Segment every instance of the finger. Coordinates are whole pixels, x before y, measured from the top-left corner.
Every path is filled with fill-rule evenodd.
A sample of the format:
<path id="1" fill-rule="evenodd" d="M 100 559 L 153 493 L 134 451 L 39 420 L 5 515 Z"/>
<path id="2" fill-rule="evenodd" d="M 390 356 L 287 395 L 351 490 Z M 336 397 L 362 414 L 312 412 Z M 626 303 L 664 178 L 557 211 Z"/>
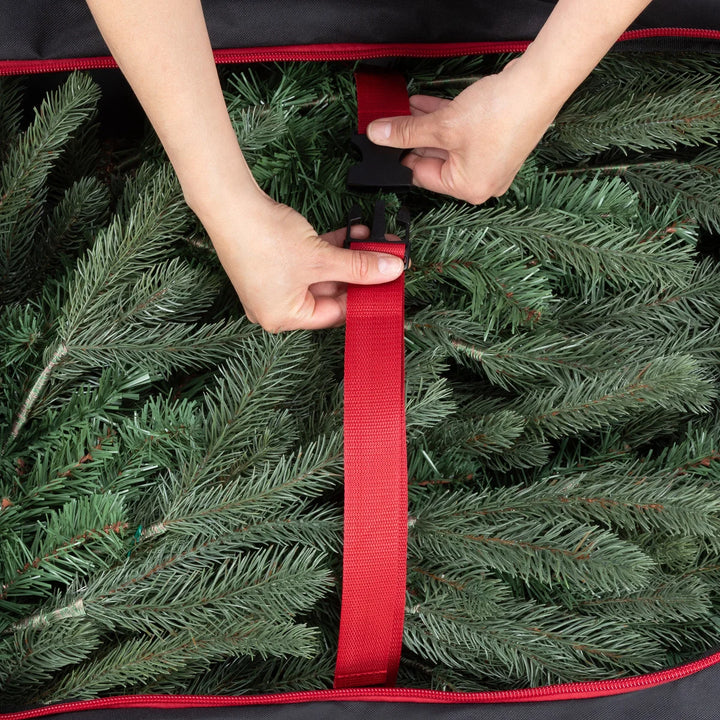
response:
<path id="1" fill-rule="evenodd" d="M 345 290 L 346 283 L 330 280 L 313 283 L 309 286 L 309 290 L 315 297 L 328 296 L 337 296 Z M 343 228 L 323 234 L 321 238 L 333 246 L 341 248 L 344 247 L 346 236 L 346 228 Z M 370 236 L 370 230 L 368 226 L 360 224 L 352 225 L 350 233 L 352 239 L 357 240 L 363 240 Z"/>
<path id="2" fill-rule="evenodd" d="M 346 237 L 346 228 L 342 228 L 326 233 L 320 236 L 325 241 L 337 247 L 342 247 Z M 351 225 L 351 238 L 359 240 L 366 239 L 370 233 L 370 229 L 365 225 L 361 224 Z"/>
<path id="3" fill-rule="evenodd" d="M 446 194 L 452 194 L 446 183 L 443 172 L 446 160 L 436 157 L 424 157 L 411 153 L 403 160 L 403 164 L 411 168 L 413 172 L 413 184 L 430 191 Z"/>
<path id="4" fill-rule="evenodd" d="M 452 102 L 450 99 L 424 95 L 412 95 L 409 99 L 411 114 L 426 114 L 434 112 L 447 106 Z"/>
<path id="5" fill-rule="evenodd" d="M 367 126 L 367 135 L 374 144 L 399 148 L 409 148 L 429 146 L 437 147 L 442 144 L 438 136 L 438 119 L 434 113 L 416 116 L 410 115 L 375 120 Z"/>
<path id="6" fill-rule="evenodd" d="M 321 296 L 317 297 L 308 291 L 303 305 L 295 322 L 292 329 L 303 329 L 312 330 L 339 326 L 345 323 L 346 307 L 346 296 L 340 297 Z"/>
<path id="7" fill-rule="evenodd" d="M 316 282 L 332 281 L 367 285 L 384 283 L 394 280 L 403 272 L 403 260 L 396 256 L 380 252 L 346 249 L 329 244 L 324 247 L 322 259 L 318 266 Z"/>
<path id="8" fill-rule="evenodd" d="M 338 292 L 327 296 L 318 296 L 311 287 L 310 291 L 315 297 L 316 304 L 315 305 L 316 309 L 319 298 L 323 297 L 335 300 L 337 313 L 338 313 L 336 322 L 325 327 L 338 327 L 344 325 L 346 320 L 347 302 L 347 283 L 335 283 L 338 287 Z M 320 312 L 324 311 L 321 307 Z M 321 301 L 326 303 L 326 300 Z"/>
<path id="9" fill-rule="evenodd" d="M 324 281 L 311 284 L 308 289 L 315 297 L 328 296 L 337 296 L 342 291 L 346 284 L 334 281 Z"/>
<path id="10" fill-rule="evenodd" d="M 339 327 L 344 325 L 346 321 L 347 305 L 347 294 L 346 285 L 343 283 L 341 292 L 334 296 L 334 300 L 336 304 L 338 314 L 336 322 L 325 327 Z"/>
<path id="11" fill-rule="evenodd" d="M 449 156 L 449 152 L 443 149 L 435 148 L 414 148 L 409 154 L 416 155 L 420 157 L 434 157 L 447 160 Z M 403 163 L 406 164 L 403 157 Z"/>

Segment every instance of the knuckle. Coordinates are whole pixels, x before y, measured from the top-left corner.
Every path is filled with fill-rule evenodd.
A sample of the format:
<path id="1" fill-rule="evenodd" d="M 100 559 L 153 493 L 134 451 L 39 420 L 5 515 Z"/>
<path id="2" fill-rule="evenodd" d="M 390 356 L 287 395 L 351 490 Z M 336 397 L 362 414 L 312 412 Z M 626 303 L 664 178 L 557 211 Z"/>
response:
<path id="1" fill-rule="evenodd" d="M 267 314 L 263 314 L 257 318 L 257 323 L 267 332 L 271 334 L 278 334 L 284 329 L 281 321 L 277 318 Z"/>
<path id="2" fill-rule="evenodd" d="M 505 178 L 501 180 L 486 177 L 475 180 L 468 178 L 467 182 L 462 184 L 468 189 L 464 194 L 463 199 L 473 204 L 478 205 L 485 203 L 491 198 L 503 195 L 510 187 L 512 181 Z"/>
<path id="3" fill-rule="evenodd" d="M 463 199 L 472 204 L 477 205 L 483 204 L 485 202 L 491 197 L 492 193 L 488 184 L 481 181 L 472 183 L 468 183 L 464 186 L 468 189 L 464 194 Z"/>
<path id="4" fill-rule="evenodd" d="M 353 255 L 353 260 L 352 271 L 354 277 L 361 279 L 368 277 L 370 270 L 370 261 L 368 253 L 362 252 L 355 252 Z"/>
<path id="5" fill-rule="evenodd" d="M 397 125 L 397 129 L 398 139 L 403 147 L 407 147 L 413 144 L 411 127 L 409 122 L 399 122 Z"/>
<path id="6" fill-rule="evenodd" d="M 447 114 L 438 118 L 434 132 L 438 146 L 444 148 L 452 148 L 457 146 L 458 142 L 459 129 L 455 120 L 451 115 Z"/>
<path id="7" fill-rule="evenodd" d="M 467 201 L 475 205 L 481 205 L 489 199 L 490 195 L 483 191 L 473 189 L 467 197 Z"/>
<path id="8" fill-rule="evenodd" d="M 335 249 L 329 244 L 318 237 L 311 239 L 311 244 L 309 244 L 309 249 L 305 257 L 306 268 L 313 274 L 324 271 L 332 262 L 332 251 Z"/>
<path id="9" fill-rule="evenodd" d="M 508 181 L 501 186 L 499 190 L 495 193 L 495 197 L 499 197 L 505 194 L 510 188 L 512 184 L 512 181 Z"/>

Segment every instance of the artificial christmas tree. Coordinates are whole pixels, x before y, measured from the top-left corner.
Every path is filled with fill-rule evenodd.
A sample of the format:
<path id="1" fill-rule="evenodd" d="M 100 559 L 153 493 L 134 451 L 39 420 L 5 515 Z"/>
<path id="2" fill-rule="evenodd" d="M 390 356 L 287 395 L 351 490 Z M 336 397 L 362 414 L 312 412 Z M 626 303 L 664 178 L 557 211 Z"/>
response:
<path id="1" fill-rule="evenodd" d="M 720 227 L 718 58 L 609 57 L 573 97 L 506 196 L 479 208 L 415 191 L 404 201 L 413 208 L 413 265 L 406 275 L 407 420 L 410 497 L 408 588 L 400 685 L 471 690 L 617 677 L 664 668 L 716 645 L 719 513 L 716 344 L 720 272 L 697 242 Z M 84 76 L 75 75 L 42 107 L 31 127 L 21 134 L 17 86 L 2 85 L 2 289 L 1 343 L 0 678 L 4 708 L 131 692 L 227 693 L 327 687 L 331 682 L 339 611 L 342 454 L 342 330 L 268 335 L 246 321 L 156 146 L 143 148 L 144 163 L 97 180 L 98 148 L 90 141 L 97 91 Z M 241 144 L 261 186 L 324 229 L 341 226 L 352 202 L 371 206 L 345 189 L 353 116 L 352 74 L 345 65 L 277 65 L 234 70 L 227 77 L 227 101 Z M 413 91 L 450 93 L 508 59 L 403 62 Z M 77 137 L 90 157 L 77 162 Z"/>

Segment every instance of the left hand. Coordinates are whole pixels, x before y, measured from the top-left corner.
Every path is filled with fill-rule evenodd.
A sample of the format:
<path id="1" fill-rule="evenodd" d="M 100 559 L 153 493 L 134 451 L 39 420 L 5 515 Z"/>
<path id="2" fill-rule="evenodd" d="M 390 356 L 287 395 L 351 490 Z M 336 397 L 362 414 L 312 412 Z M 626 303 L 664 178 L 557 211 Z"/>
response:
<path id="1" fill-rule="evenodd" d="M 550 92 L 531 69 L 522 64 L 523 57 L 512 60 L 500 73 L 482 78 L 464 90 L 453 100 L 415 94 L 410 99 L 411 115 L 377 120 L 368 126 L 368 137 L 377 144 L 413 150 L 402 160 L 403 164 L 412 168 L 414 185 L 476 204 L 504 193 L 527 157 L 542 137 L 562 105 L 562 101 Z"/>

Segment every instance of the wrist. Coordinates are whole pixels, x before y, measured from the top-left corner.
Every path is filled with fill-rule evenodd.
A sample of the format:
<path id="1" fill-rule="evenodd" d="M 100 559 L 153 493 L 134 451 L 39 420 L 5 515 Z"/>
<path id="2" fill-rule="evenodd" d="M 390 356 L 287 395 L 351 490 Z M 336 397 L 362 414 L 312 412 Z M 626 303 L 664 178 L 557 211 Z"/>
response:
<path id="1" fill-rule="evenodd" d="M 196 214 L 203 224 L 212 223 L 214 219 L 224 217 L 230 212 L 237 212 L 238 207 L 246 208 L 271 201 L 258 185 L 243 159 L 242 163 L 211 169 L 201 173 L 178 173 L 185 200 L 192 211 Z"/>
<path id="2" fill-rule="evenodd" d="M 251 251 L 264 237 L 266 229 L 281 206 L 259 188 L 258 184 L 239 181 L 213 187 L 206 183 L 200 188 L 195 186 L 193 192 L 199 193 L 192 196 L 188 204 L 201 222 L 221 260 L 229 251 L 235 258 L 240 251 Z"/>
<path id="3" fill-rule="evenodd" d="M 541 124 L 550 124 L 575 89 L 575 85 L 557 72 L 552 66 L 538 59 L 535 54 L 531 52 L 532 44 L 524 54 L 509 63 L 501 72 L 507 82 L 514 87 L 513 93 L 516 98 L 523 98 L 523 105 L 526 113 Z"/>
<path id="4" fill-rule="evenodd" d="M 534 71 L 541 92 L 551 101 L 561 106 L 584 80 L 641 10 L 649 4 L 650 0 L 559 0 L 535 39 L 521 57 L 522 65 L 527 73 Z"/>

